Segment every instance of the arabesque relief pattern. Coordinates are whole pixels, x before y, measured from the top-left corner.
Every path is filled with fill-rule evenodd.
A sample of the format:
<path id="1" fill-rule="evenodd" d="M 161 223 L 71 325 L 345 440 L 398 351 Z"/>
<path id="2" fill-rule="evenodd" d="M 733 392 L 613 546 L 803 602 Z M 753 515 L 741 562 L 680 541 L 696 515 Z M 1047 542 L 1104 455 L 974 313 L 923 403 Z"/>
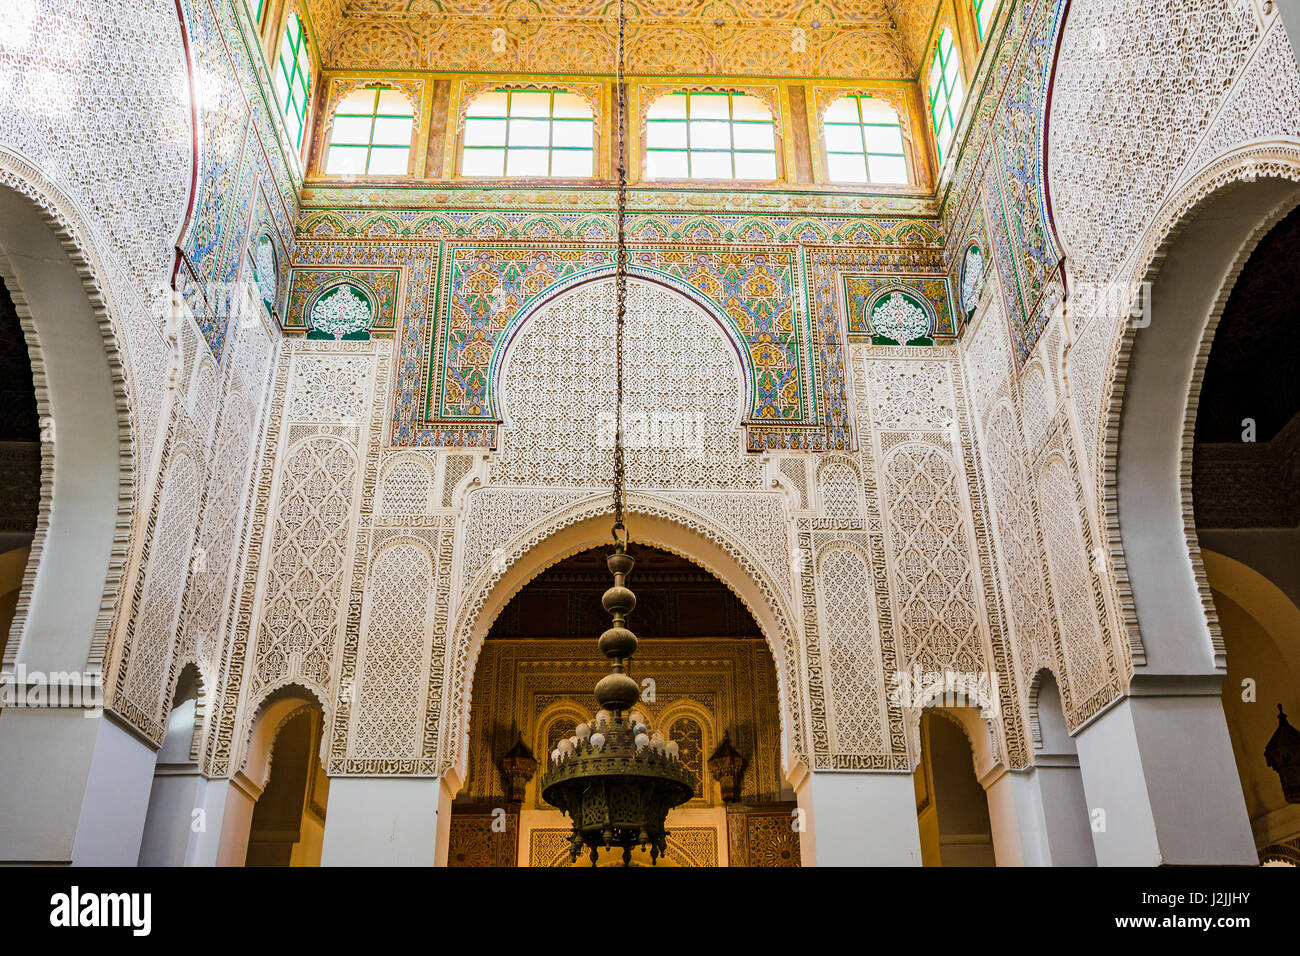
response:
<path id="1" fill-rule="evenodd" d="M 329 772 L 438 775 L 462 764 L 480 618 L 513 557 L 608 508 L 600 411 L 609 407 L 608 275 L 570 290 L 564 257 L 594 267 L 613 236 L 606 195 L 556 188 L 551 210 L 509 208 L 508 191 L 485 191 L 459 207 L 413 189 L 403 207 L 320 190 L 300 209 L 297 161 L 258 87 L 267 79 L 243 2 L 185 0 L 64 4 L 41 2 L 6 42 L 22 80 L 0 91 L 0 181 L 46 208 L 87 264 L 121 357 L 135 511 L 102 668 L 110 708 L 156 744 L 161 741 L 177 673 L 195 662 L 204 679 L 203 769 L 218 777 L 240 770 L 251 725 L 270 694 L 294 684 L 315 695 L 324 711 Z M 1003 705 L 994 727 L 999 757 L 1015 768 L 1032 761 L 1025 730 L 1028 686 L 1043 667 L 1056 673 L 1069 726 L 1078 727 L 1123 692 L 1134 664 L 1107 536 L 1105 432 L 1123 324 L 1081 295 L 1062 311 L 1060 273 L 1099 283 L 1143 274 L 1175 218 L 1171 196 L 1187 202 L 1235 149 L 1258 150 L 1258 173 L 1295 165 L 1297 69 L 1278 16 L 1229 0 L 1155 9 L 1103 0 L 1029 1 L 1010 6 L 1000 44 L 968 85 L 976 96 L 934 200 L 844 200 L 766 193 L 721 210 L 674 207 L 661 193 L 638 194 L 629 228 L 651 261 L 634 295 L 632 401 L 697 428 L 698 456 L 686 456 L 661 427 L 632 456 L 632 518 L 659 518 L 717 546 L 754 587 L 778 678 L 787 766 L 800 759 L 819 770 L 909 769 L 905 706 L 890 695 L 896 676 L 916 667 L 996 673 Z M 746 25 L 744 48 L 709 35 L 709 22 L 664 27 L 673 12 L 653 14 L 659 41 L 636 40 L 636 68 L 655 73 L 917 75 L 931 18 L 886 2 L 827 20 L 840 35 L 810 42 L 811 67 L 787 59 Z M 489 70 L 490 39 L 442 24 L 412 38 L 377 10 L 321 0 L 308 7 L 333 65 L 415 55 L 423 69 Z M 296 269 L 382 272 L 392 284 L 393 338 L 333 343 L 285 336 Z M 875 346 L 853 338 L 843 279 L 900 275 L 930 290 L 953 324 L 936 347 Z M 538 22 L 510 45 L 511 71 L 559 70 L 608 42 L 597 27 L 555 44 Z M 482 414 L 469 423 L 431 420 L 425 399 L 443 383 L 484 388 Z M 489 325 L 500 362 L 451 368 L 433 336 L 458 322 L 468 344 Z M 972 315 L 954 307 L 962 255 L 973 240 L 989 270 Z M 536 296 L 515 326 L 489 322 L 497 281 Z M 250 243 L 269 236 L 278 271 L 268 312 L 253 277 Z M 192 127 L 185 39 L 201 79 L 197 182 L 189 204 Z M 489 265 L 467 290 L 442 254 L 453 246 Z M 785 36 L 812 6 L 796 3 L 774 15 Z M 1107 203 L 1117 180 L 1134 183 L 1130 203 Z M 891 18 L 888 45 L 858 42 Z M 1044 125 L 1048 83 L 1055 83 L 1050 131 Z M 547 243 L 540 266 L 524 253 Z"/>

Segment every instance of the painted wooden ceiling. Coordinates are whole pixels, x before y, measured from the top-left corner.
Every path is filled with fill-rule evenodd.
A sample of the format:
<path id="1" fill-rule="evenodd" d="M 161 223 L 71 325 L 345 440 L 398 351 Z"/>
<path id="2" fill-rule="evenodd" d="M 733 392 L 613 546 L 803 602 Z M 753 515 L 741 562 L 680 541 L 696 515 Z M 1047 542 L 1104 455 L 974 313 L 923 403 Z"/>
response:
<path id="1" fill-rule="evenodd" d="M 627 71 L 634 75 L 715 75 L 914 79 L 940 0 L 627 0 Z M 548 74 L 611 74 L 614 66 L 617 3 L 601 0 L 306 0 L 326 69 L 389 69 Z"/>

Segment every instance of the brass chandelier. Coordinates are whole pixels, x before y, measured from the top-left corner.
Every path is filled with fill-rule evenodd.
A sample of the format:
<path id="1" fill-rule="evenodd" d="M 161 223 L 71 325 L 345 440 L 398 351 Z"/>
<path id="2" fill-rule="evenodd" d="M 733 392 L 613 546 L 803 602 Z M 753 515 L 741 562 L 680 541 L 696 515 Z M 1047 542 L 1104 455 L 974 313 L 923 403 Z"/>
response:
<path id="1" fill-rule="evenodd" d="M 623 77 L 625 30 L 624 0 L 619 0 L 616 72 L 618 148 L 618 172 L 615 280 L 615 329 L 616 395 L 613 500 L 613 549 L 605 561 L 615 581 L 602 597 L 603 608 L 612 616 L 611 627 L 600 636 L 598 648 L 612 663 L 612 672 L 597 682 L 594 695 L 600 708 L 591 722 L 582 724 L 550 753 L 550 767 L 540 781 L 542 797 L 571 818 L 570 855 L 573 862 L 586 850 L 595 866 L 602 848 L 621 848 L 623 865 L 630 864 L 634 847 L 648 852 L 652 865 L 667 851 L 665 822 L 668 811 L 693 797 L 693 776 L 679 761 L 678 745 L 652 729 L 638 708 L 641 688 L 629 674 L 631 659 L 638 646 L 636 635 L 624 625 L 637 601 L 626 580 L 636 562 L 627 550 L 629 537 L 624 521 L 625 479 L 623 439 L 623 340 L 627 289 L 625 123 L 626 92 Z"/>

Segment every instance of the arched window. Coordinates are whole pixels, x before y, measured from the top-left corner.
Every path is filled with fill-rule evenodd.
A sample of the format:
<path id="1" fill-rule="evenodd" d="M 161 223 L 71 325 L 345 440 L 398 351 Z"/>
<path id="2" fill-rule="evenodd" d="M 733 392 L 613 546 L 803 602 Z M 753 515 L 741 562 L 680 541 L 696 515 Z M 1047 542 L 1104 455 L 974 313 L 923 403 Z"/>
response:
<path id="1" fill-rule="evenodd" d="M 311 64 L 308 39 L 300 17 L 295 13 L 289 17 L 281 44 L 277 67 L 274 73 L 274 87 L 285 118 L 289 133 L 295 146 L 301 149 L 309 102 L 308 95 L 311 78 Z"/>
<path id="2" fill-rule="evenodd" d="M 983 254 L 979 246 L 972 242 L 968 246 L 964 255 L 960 275 L 960 297 L 962 309 L 968 321 L 977 309 L 984 285 L 985 267 Z"/>
<path id="3" fill-rule="evenodd" d="M 573 736 L 578 722 L 572 715 L 561 713 L 550 718 L 548 723 L 543 725 L 544 734 L 539 737 L 539 753 L 544 753 L 548 762 L 550 754 L 558 745 L 561 740 L 567 739 Z M 545 805 L 538 790 L 538 806 Z"/>
<path id="4" fill-rule="evenodd" d="M 703 770 L 705 761 L 703 729 L 698 721 L 691 717 L 680 717 L 673 722 L 668 732 L 668 739 L 675 741 L 679 747 L 679 759 L 681 766 L 689 772 L 693 779 L 693 794 L 696 798 L 708 796 L 703 791 Z"/>
<path id="5" fill-rule="evenodd" d="M 832 182 L 906 184 L 908 176 L 900 119 L 895 109 L 886 102 L 870 95 L 850 94 L 835 100 L 826 110 L 823 127 L 826 148 L 828 177 Z"/>
<path id="6" fill-rule="evenodd" d="M 343 98 L 335 109 L 325 167 L 327 174 L 360 175 L 405 175 L 408 171 L 411 141 L 414 122 L 413 107 L 409 98 L 399 91 L 380 84 L 373 84 L 353 91 Z"/>
<path id="7" fill-rule="evenodd" d="M 932 345 L 930 317 L 917 298 L 900 291 L 895 291 L 881 297 L 872 307 L 870 321 L 873 332 L 873 344 L 884 345 Z"/>
<path id="8" fill-rule="evenodd" d="M 253 277 L 268 313 L 274 314 L 278 290 L 278 263 L 273 241 L 269 235 L 261 234 L 254 244 L 252 254 Z"/>
<path id="9" fill-rule="evenodd" d="M 1000 0 L 972 0 L 972 10 L 979 41 L 983 43 L 987 36 L 989 27 L 993 20 Z"/>
<path id="10" fill-rule="evenodd" d="M 962 107 L 963 93 L 959 64 L 951 29 L 944 28 L 935 46 L 929 74 L 929 102 L 939 158 L 942 162 L 950 145 L 958 116 Z"/>
<path id="11" fill-rule="evenodd" d="M 477 177 L 540 177 L 582 178 L 594 176 L 594 115 L 590 104 L 581 96 L 565 91 L 499 90 L 481 94 L 467 106 L 461 160 L 461 175 Z"/>
<path id="12" fill-rule="evenodd" d="M 372 316 L 372 309 L 369 299 L 356 287 L 349 285 L 342 285 L 320 296 L 311 308 L 308 338 L 319 339 L 349 340 L 368 339 Z"/>
<path id="13" fill-rule="evenodd" d="M 646 179 L 712 179 L 775 180 L 777 176 L 775 122 L 766 104 L 757 97 L 739 93 L 703 91 L 666 94 L 656 99 L 646 112 Z"/>

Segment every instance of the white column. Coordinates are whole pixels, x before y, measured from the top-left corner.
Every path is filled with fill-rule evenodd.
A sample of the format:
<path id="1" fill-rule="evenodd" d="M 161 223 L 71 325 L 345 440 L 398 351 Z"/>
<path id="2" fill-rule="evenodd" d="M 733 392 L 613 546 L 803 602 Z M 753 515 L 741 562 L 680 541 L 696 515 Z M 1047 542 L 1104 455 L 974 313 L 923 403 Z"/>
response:
<path id="1" fill-rule="evenodd" d="M 439 777 L 401 777 L 331 776 L 321 866 L 446 866 L 452 795 L 455 791 Z"/>
<path id="2" fill-rule="evenodd" d="M 0 796 L 0 861 L 108 866 L 134 866 L 138 862 L 156 755 L 154 749 L 103 713 L 79 708 L 34 708 L 11 706 L 0 712 L 0 766 L 7 768 Z"/>
<path id="3" fill-rule="evenodd" d="M 1258 861 L 1219 695 L 1219 678 L 1144 678 L 1141 674 L 1135 678 L 1131 692 L 1075 735 L 1089 813 L 1094 818 L 1093 837 L 1098 865 L 1257 865 Z"/>
<path id="4" fill-rule="evenodd" d="M 157 758 L 139 860 L 140 866 L 216 866 L 229 780 L 211 780 L 191 758 L 191 749 L 194 738 L 197 697 L 189 697 L 175 706 L 168 717 L 168 730 Z"/>
<path id="5" fill-rule="evenodd" d="M 1044 810 L 1038 790 L 1030 774 L 1008 771 L 999 764 L 980 781 L 986 792 L 995 859 L 998 866 L 1050 866 Z"/>
<path id="6" fill-rule="evenodd" d="M 227 824 L 226 813 L 228 802 L 227 795 L 231 788 L 230 781 L 225 779 L 209 779 L 205 777 L 198 784 L 194 809 L 200 812 L 201 822 L 190 836 L 186 848 L 185 866 L 218 866 L 221 837 Z M 247 823 L 251 824 L 251 815 Z"/>
<path id="7" fill-rule="evenodd" d="M 209 797 L 213 806 L 222 806 L 219 823 L 214 832 L 210 826 L 209 832 L 216 838 L 216 866 L 240 867 L 245 866 L 255 804 L 263 792 L 262 787 L 240 772 L 230 781 L 219 781 L 225 785 Z M 211 852 L 205 840 L 203 854 Z"/>
<path id="8" fill-rule="evenodd" d="M 1035 758 L 1035 768 L 1029 775 L 1038 793 L 1043 813 L 1048 859 L 1045 865 L 1058 866 L 1097 866 L 1097 860 L 1092 838 L 1088 807 L 1081 780 L 1078 755 L 1037 754 Z"/>
<path id="9" fill-rule="evenodd" d="M 140 866 L 186 866 L 190 839 L 194 834 L 195 816 L 194 812 L 199 798 L 199 789 L 204 780 L 203 775 L 197 769 L 189 767 L 177 769 L 158 765 L 155 772 L 139 859 Z"/>
<path id="10" fill-rule="evenodd" d="M 210 779 L 195 768 L 175 770 L 159 767 L 155 775 L 139 862 L 141 866 L 217 866 L 230 781 L 225 779 Z M 247 834 L 242 842 L 246 848 Z"/>
<path id="11" fill-rule="evenodd" d="M 791 777 L 804 827 L 800 835 L 801 861 L 803 866 L 921 866 L 921 852 L 913 774 L 897 772 L 850 772 L 836 771 L 810 772 L 800 763 Z"/>

